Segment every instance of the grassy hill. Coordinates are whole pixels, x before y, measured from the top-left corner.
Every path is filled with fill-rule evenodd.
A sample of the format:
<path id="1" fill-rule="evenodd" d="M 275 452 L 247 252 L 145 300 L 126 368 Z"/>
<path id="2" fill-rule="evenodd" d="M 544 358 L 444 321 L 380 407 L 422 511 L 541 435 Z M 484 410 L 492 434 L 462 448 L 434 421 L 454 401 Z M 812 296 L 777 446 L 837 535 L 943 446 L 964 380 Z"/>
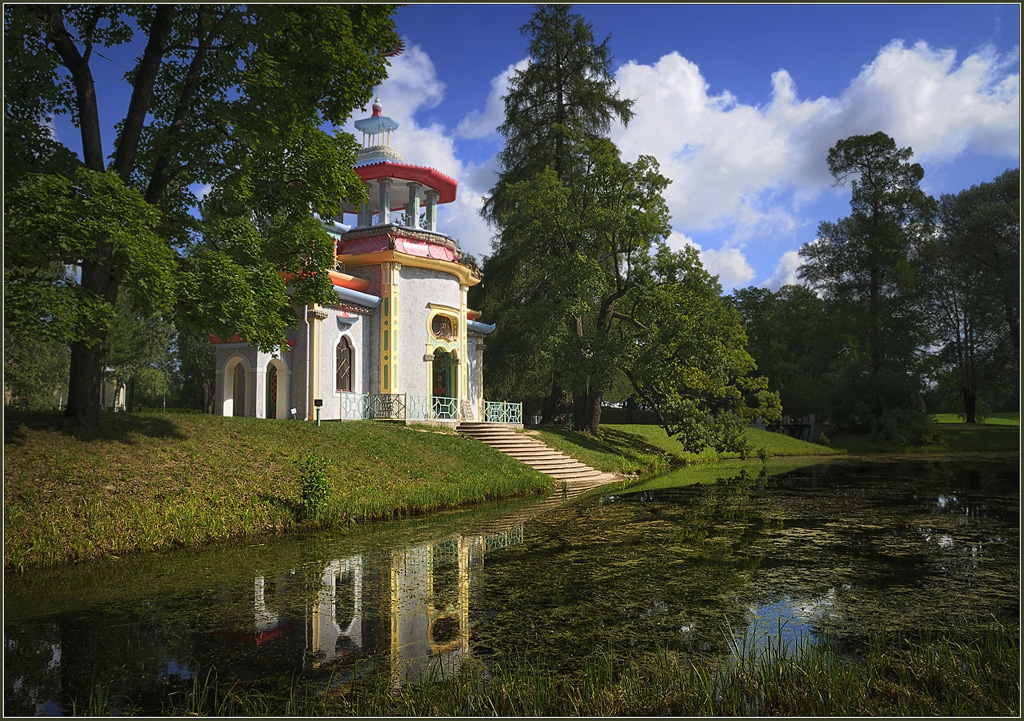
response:
<path id="1" fill-rule="evenodd" d="M 89 441 L 64 433 L 61 415 L 6 413 L 5 417 L 4 568 L 19 568 L 178 546 L 194 546 L 247 534 L 277 532 L 303 526 L 302 460 L 312 450 L 325 460 L 329 496 L 313 525 L 340 529 L 354 521 L 377 520 L 424 513 L 504 497 L 543 493 L 552 487 L 552 479 L 480 443 L 456 434 L 376 422 L 304 423 L 177 413 L 103 413 L 100 437 Z"/>

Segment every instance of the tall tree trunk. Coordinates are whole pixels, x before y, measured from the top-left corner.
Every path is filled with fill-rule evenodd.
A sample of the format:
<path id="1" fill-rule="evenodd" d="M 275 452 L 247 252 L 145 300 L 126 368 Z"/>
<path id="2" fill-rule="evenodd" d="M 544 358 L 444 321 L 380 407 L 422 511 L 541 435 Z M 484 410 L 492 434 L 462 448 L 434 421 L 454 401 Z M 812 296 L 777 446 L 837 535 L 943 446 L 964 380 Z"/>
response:
<path id="1" fill-rule="evenodd" d="M 567 399 L 566 394 L 558 384 L 558 373 L 553 373 L 550 392 L 542 407 L 542 415 L 546 422 L 564 422 L 566 417 L 567 405 Z"/>
<path id="2" fill-rule="evenodd" d="M 964 404 L 966 424 L 977 424 L 977 393 L 964 387 L 962 390 L 962 397 Z"/>
<path id="3" fill-rule="evenodd" d="M 603 391 L 591 391 L 586 398 L 585 414 L 586 413 L 585 421 L 582 425 L 588 432 L 595 435 L 599 432 L 601 413 L 603 398 Z"/>
<path id="4" fill-rule="evenodd" d="M 99 402 L 102 377 L 101 371 L 105 345 L 98 343 L 90 347 L 82 341 L 76 341 L 71 347 L 68 399 L 65 411 L 66 417 L 72 419 L 79 430 L 87 436 L 92 436 L 98 433 L 99 421 Z"/>
<path id="5" fill-rule="evenodd" d="M 581 431 L 586 429 L 585 423 L 587 418 L 588 396 L 587 392 L 573 392 L 573 412 L 572 416 L 573 424 L 573 429 L 577 431 Z"/>
<path id="6" fill-rule="evenodd" d="M 872 269 L 870 273 L 869 298 L 869 324 L 868 333 L 870 353 L 870 374 L 875 377 L 879 374 L 882 363 L 880 323 L 879 273 L 876 269 Z"/>

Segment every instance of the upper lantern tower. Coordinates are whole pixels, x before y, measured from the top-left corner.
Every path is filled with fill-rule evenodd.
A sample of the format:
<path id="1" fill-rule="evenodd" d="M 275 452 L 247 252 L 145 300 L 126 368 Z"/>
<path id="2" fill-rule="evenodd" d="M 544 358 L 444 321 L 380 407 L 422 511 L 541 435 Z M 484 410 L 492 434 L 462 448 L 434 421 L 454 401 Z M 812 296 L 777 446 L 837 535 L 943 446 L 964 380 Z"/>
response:
<path id="1" fill-rule="evenodd" d="M 381 161 L 402 164 L 403 160 L 400 154 L 390 145 L 391 133 L 399 127 L 399 123 L 391 118 L 382 115 L 382 107 L 379 97 L 373 103 L 371 117 L 355 121 L 355 127 L 362 132 L 363 137 L 362 146 L 358 153 L 356 167 Z"/>
<path id="2" fill-rule="evenodd" d="M 363 133 L 363 140 L 354 169 L 366 185 L 368 200 L 359 207 L 349 203 L 342 206 L 343 213 L 358 215 L 356 227 L 361 228 L 379 225 L 400 225 L 411 229 L 437 232 L 437 206 L 455 200 L 457 181 L 432 168 L 405 164 L 400 153 L 391 145 L 392 135 L 399 126 L 398 122 L 382 114 L 382 106 L 378 98 L 373 104 L 371 117 L 355 121 L 355 127 Z"/>

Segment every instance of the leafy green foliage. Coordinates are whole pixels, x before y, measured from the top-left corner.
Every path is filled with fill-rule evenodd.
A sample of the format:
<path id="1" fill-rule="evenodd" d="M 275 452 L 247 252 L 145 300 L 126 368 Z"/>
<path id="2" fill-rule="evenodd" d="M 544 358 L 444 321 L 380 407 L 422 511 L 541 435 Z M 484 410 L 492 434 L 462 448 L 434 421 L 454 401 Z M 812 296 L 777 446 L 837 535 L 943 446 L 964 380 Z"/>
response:
<path id="1" fill-rule="evenodd" d="M 645 403 L 658 409 L 667 428 L 680 435 L 687 449 L 739 447 L 742 443 L 739 423 L 749 400 L 758 399 L 764 416 L 774 414 L 764 382 L 744 377 L 752 368 L 736 318 L 721 316 L 720 288 L 715 283 L 710 300 L 693 313 L 726 321 L 725 326 L 700 338 L 710 345 L 684 341 L 691 320 L 676 302 L 685 284 L 666 280 L 667 265 L 698 262 L 695 256 L 673 256 L 663 243 L 671 228 L 663 193 L 668 184 L 653 156 L 641 156 L 633 163 L 623 162 L 615 145 L 605 137 L 613 119 L 629 122 L 632 103 L 614 93 L 607 40 L 596 46 L 589 25 L 562 6 L 539 8 L 522 31 L 530 38 L 531 66 L 516 75 L 505 99 L 505 148 L 499 156 L 502 169 L 484 213 L 498 229 L 494 255 L 488 259 L 484 311 L 497 322 L 486 382 L 502 396 L 520 393 L 529 406 L 542 405 L 547 419 L 563 415 L 558 402 L 566 393 L 572 396 L 574 426 L 597 434 L 604 395 L 626 376 Z M 537 395 L 551 391 L 545 404 Z"/>
<path id="2" fill-rule="evenodd" d="M 26 331 L 41 318 L 46 331 L 73 344 L 68 412 L 85 428 L 97 431 L 95 390 L 116 300 L 124 288 L 140 313 L 173 309 L 178 324 L 230 336 L 237 332 L 263 349 L 280 346 L 293 304 L 330 300 L 330 284 L 320 271 L 333 265 L 332 241 L 308 216 L 311 209 L 330 215 L 343 200 L 359 200 L 365 191 L 352 169 L 356 145 L 348 135 L 323 132 L 325 122 L 340 127 L 387 74 L 385 52 L 397 43 L 390 5 L 202 5 L 54 6 L 12 5 L 5 7 L 5 120 L 6 180 L 16 183 L 5 198 L 7 239 L 14 232 L 18 244 L 5 266 L 5 284 L 13 290 L 5 311 L 15 333 Z M 106 158 L 98 109 L 109 89 L 97 85 L 91 66 L 132 40 L 145 47 L 125 76 L 133 91 L 125 116 L 117 125 L 113 156 Z M 82 157 L 76 158 L 47 132 L 50 117 L 69 114 L 81 133 Z M 42 277 L 57 263 L 77 266 L 72 278 Z M 295 298 L 285 295 L 280 271 L 298 275 Z M 197 218 L 196 185 L 209 193 Z"/>
<path id="3" fill-rule="evenodd" d="M 982 419 L 992 404 L 1019 402 L 1019 239 L 1020 227 L 1019 172 L 1013 169 L 993 180 L 952 195 L 943 195 L 939 202 L 939 231 L 927 249 L 928 269 L 924 281 L 927 302 L 925 308 L 926 317 L 937 346 L 938 388 L 943 397 L 944 407 L 961 409 L 969 423 Z"/>
<path id="4" fill-rule="evenodd" d="M 499 130 L 507 142 L 498 156 L 501 171 L 482 212 L 497 231 L 492 257 L 487 258 L 481 310 L 498 324 L 499 330 L 490 341 L 487 381 L 494 397 L 525 398 L 530 405 L 543 407 L 545 417 L 565 417 L 565 388 L 572 384 L 559 378 L 562 370 L 551 353 L 549 339 L 575 333 L 565 326 L 564 302 L 549 290 L 552 282 L 572 282 L 576 273 L 594 269 L 580 262 L 587 252 L 574 246 L 575 236 L 570 228 L 558 234 L 549 221 L 560 221 L 559 208 L 571 211 L 573 192 L 579 209 L 580 185 L 568 182 L 569 175 L 586 176 L 575 159 L 582 141 L 596 139 L 607 133 L 613 120 L 630 121 L 632 101 L 620 98 L 614 84 L 608 40 L 595 44 L 591 24 L 566 6 L 539 6 L 521 31 L 529 41 L 530 65 L 513 76 L 505 102 L 505 120 Z M 516 203 L 525 197 L 530 202 L 528 186 L 541 193 L 528 216 L 520 213 Z M 537 242 L 531 240 L 535 228 L 545 233 Z"/>
<path id="5" fill-rule="evenodd" d="M 216 351 L 207 334 L 186 328 L 177 330 L 172 342 L 172 361 L 169 381 L 172 406 L 178 408 L 196 409 L 205 412 L 212 412 L 216 375 Z"/>
<path id="6" fill-rule="evenodd" d="M 552 169 L 560 183 L 569 169 L 572 150 L 578 137 L 597 138 L 607 134 L 614 119 L 626 123 L 632 118 L 632 100 L 620 98 L 612 75 L 609 37 L 596 44 L 591 24 L 583 17 L 572 13 L 569 5 L 540 5 L 520 31 L 529 41 L 530 65 L 512 75 L 505 100 L 505 120 L 498 130 L 507 141 L 497 157 L 502 170 L 485 207 L 485 216 L 501 228 L 501 217 L 515 208 L 514 200 L 505 197 L 506 190 L 516 183 L 529 180 L 546 168 Z"/>
<path id="7" fill-rule="evenodd" d="M 15 336 L 5 329 L 4 336 L 4 378 L 5 406 L 29 410 L 53 410 L 66 402 L 69 361 L 69 345 L 43 337 Z"/>
<path id="8" fill-rule="evenodd" d="M 331 485 L 327 475 L 328 461 L 324 458 L 314 449 L 306 452 L 301 464 L 301 481 L 302 517 L 306 520 L 316 520 L 326 507 L 330 499 L 331 491 Z"/>
<path id="9" fill-rule="evenodd" d="M 767 378 L 769 389 L 778 392 L 784 413 L 796 417 L 812 414 L 823 417 L 829 414 L 828 395 L 834 364 L 841 355 L 844 331 L 828 317 L 824 301 L 808 288 L 798 285 L 787 285 L 774 292 L 764 288 L 750 287 L 736 290 L 726 299 L 741 314 L 747 338 L 747 350 L 756 362 L 757 370 Z"/>
<path id="10" fill-rule="evenodd" d="M 65 342 L 95 341 L 95 327 L 108 331 L 115 315 L 109 298 L 79 282 L 70 271 L 54 273 L 55 268 L 87 267 L 98 246 L 106 248 L 140 313 L 151 315 L 168 309 L 175 298 L 174 253 L 156 233 L 160 214 L 137 191 L 124 185 L 114 173 L 77 168 L 70 176 L 34 173 L 26 175 L 5 194 L 5 323 L 14 334 L 42 333 Z"/>
<path id="11" fill-rule="evenodd" d="M 919 187 L 925 171 L 911 160 L 911 148 L 898 148 L 892 138 L 880 132 L 869 136 L 854 136 L 838 142 L 829 152 L 827 166 L 838 184 L 851 183 L 851 215 L 834 223 L 820 223 L 818 239 L 799 250 L 805 261 L 797 273 L 824 298 L 829 316 L 848 333 L 844 341 L 844 363 L 837 370 L 831 411 L 834 420 L 849 427 L 884 435 L 899 427 L 899 438 L 927 427 L 919 418 L 907 425 L 910 418 L 922 415 L 923 350 L 929 339 L 920 311 L 921 301 L 922 248 L 931 233 L 935 204 Z M 887 418 L 899 409 L 900 418 Z"/>
<path id="12" fill-rule="evenodd" d="M 642 399 L 659 414 L 660 421 L 670 435 L 677 437 L 687 452 L 698 452 L 705 447 L 738 451 L 747 447 L 742 428 L 759 416 L 774 421 L 781 413 L 777 394 L 768 390 L 766 378 L 751 376 L 756 364 L 744 347 L 746 340 L 739 314 L 721 299 L 719 283 L 703 269 L 692 246 L 675 253 L 663 246 L 658 251 L 654 273 L 630 295 L 631 311 L 638 329 L 633 341 L 635 350 L 624 370 Z"/>

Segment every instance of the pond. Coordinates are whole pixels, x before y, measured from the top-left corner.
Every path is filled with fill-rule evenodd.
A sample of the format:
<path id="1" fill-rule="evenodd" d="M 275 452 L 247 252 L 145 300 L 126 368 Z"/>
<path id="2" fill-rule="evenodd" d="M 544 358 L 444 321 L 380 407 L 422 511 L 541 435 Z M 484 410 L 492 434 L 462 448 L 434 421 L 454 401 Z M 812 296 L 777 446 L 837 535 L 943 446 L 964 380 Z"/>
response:
<path id="1" fill-rule="evenodd" d="M 522 655 L 570 674 L 595 649 L 627 657 L 664 649 L 716 659 L 728 658 L 737 643 L 757 643 L 766 636 L 830 644 L 852 654 L 872 631 L 963 633 L 992 622 L 1019 624 L 1019 465 L 1017 459 L 945 459 L 909 461 L 834 461 L 768 476 L 752 472 L 706 485 L 678 485 L 680 475 L 625 489 L 616 483 L 565 505 L 520 501 L 331 534 L 252 541 L 200 551 L 182 551 L 5 577 L 5 715 L 55 715 L 83 705 L 97 684 L 109 690 L 113 707 L 159 714 L 170 692 L 210 669 L 254 687 L 288 685 L 295 677 L 339 684 L 372 667 L 400 682 L 439 662 L 452 669 L 468 656 L 483 660 Z"/>

